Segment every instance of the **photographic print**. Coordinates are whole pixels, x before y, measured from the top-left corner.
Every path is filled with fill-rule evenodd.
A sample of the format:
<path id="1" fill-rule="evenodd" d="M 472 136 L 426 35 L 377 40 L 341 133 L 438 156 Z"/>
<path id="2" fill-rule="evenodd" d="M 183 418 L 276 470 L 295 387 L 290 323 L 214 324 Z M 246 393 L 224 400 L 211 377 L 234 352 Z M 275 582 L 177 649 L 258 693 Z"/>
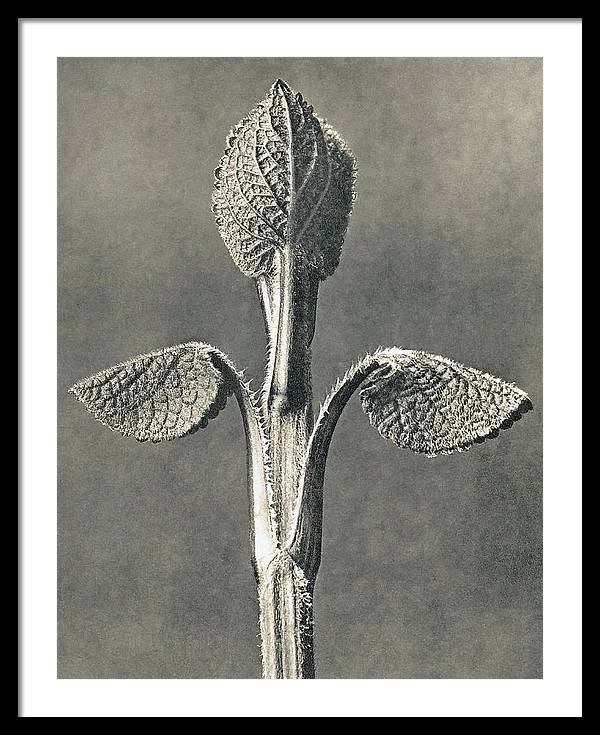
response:
<path id="1" fill-rule="evenodd" d="M 58 675 L 65 679 L 536 679 L 542 677 L 542 59 L 531 58 L 69 58 L 58 59 Z"/>

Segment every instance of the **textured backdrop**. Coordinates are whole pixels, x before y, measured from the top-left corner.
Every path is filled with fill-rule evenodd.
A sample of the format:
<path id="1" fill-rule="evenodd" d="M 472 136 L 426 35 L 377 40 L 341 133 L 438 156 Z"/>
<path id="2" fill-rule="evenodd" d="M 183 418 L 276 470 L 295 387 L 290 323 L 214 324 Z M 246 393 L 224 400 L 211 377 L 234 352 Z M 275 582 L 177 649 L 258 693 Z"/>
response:
<path id="1" fill-rule="evenodd" d="M 378 346 L 397 345 L 439 353 L 515 382 L 530 394 L 536 410 L 498 438 L 462 454 L 425 459 L 381 440 L 353 398 L 334 435 L 326 479 L 323 559 L 315 599 L 317 676 L 321 678 L 533 678 L 542 676 L 542 109 L 542 64 L 538 59 L 72 59 L 59 59 L 58 222 L 59 272 L 59 488 L 58 676 L 70 678 L 248 678 L 260 676 L 255 590 L 249 553 L 243 429 L 233 401 L 208 428 L 182 440 L 154 446 L 124 439 L 99 424 L 65 391 L 77 379 L 140 353 L 196 338 L 220 347 L 251 375 L 259 375 L 264 361 L 262 322 L 252 281 L 239 274 L 217 233 L 209 206 L 213 176 L 229 128 L 246 114 L 279 76 L 304 95 L 350 144 L 359 162 L 358 195 L 340 266 L 321 288 L 313 358 L 316 403 L 356 357 Z"/>

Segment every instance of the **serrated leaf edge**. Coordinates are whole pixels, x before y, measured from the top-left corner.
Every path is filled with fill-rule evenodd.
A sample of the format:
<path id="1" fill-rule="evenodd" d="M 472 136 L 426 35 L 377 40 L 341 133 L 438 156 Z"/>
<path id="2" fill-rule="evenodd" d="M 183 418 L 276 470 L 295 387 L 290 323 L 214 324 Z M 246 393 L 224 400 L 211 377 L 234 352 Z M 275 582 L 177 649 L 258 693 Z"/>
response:
<path id="1" fill-rule="evenodd" d="M 490 378 L 495 381 L 500 380 L 521 396 L 521 402 L 499 425 L 482 434 L 473 434 L 469 440 L 450 449 L 442 449 L 435 452 L 428 452 L 424 450 L 410 448 L 411 452 L 433 458 L 439 456 L 465 452 L 487 440 L 497 438 L 501 430 L 509 429 L 525 414 L 533 410 L 533 405 L 527 393 L 521 389 L 513 382 L 505 381 L 490 373 L 463 364 L 450 358 L 419 350 L 414 350 L 392 347 L 387 349 L 379 348 L 373 356 L 383 361 L 380 367 L 393 366 L 385 360 L 386 354 L 402 356 L 403 355 L 432 358 L 452 367 L 471 371 L 483 377 Z M 363 404 L 363 409 L 372 427 L 376 429 L 382 438 L 393 443 L 398 446 L 391 437 L 386 435 L 379 427 L 372 412 L 366 411 Z"/>

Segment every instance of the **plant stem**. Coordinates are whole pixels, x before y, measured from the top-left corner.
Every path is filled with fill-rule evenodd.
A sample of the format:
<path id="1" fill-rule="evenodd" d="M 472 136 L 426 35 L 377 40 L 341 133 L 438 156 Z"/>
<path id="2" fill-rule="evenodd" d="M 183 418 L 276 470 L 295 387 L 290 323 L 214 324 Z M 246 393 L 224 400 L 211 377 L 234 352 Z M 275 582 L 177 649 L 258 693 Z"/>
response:
<path id="1" fill-rule="evenodd" d="M 246 439 L 247 473 L 250 519 L 250 536 L 252 552 L 252 562 L 257 581 L 261 570 L 270 562 L 277 550 L 277 542 L 269 506 L 269 494 L 265 461 L 264 437 L 247 387 L 238 378 L 231 364 L 214 355 L 213 360 L 233 388 L 241 412 Z"/>
<path id="2" fill-rule="evenodd" d="M 295 266 L 295 252 L 290 246 L 277 254 L 275 274 L 272 278 L 269 298 L 261 297 L 270 344 L 270 359 L 264 388 L 269 436 L 269 457 L 272 474 L 272 494 L 277 522 L 277 534 L 279 553 L 259 576 L 259 592 L 264 674 L 266 678 L 314 678 L 312 595 L 315 571 L 309 577 L 288 552 L 287 548 L 297 511 L 298 489 L 313 423 L 310 346 L 314 332 L 318 280 L 300 275 Z M 265 304 L 270 304 L 269 315 L 265 309 Z"/>
<path id="3" fill-rule="evenodd" d="M 312 586 L 308 581 L 300 568 L 286 552 L 282 552 L 271 564 L 259 583 L 260 626 L 262 643 L 263 672 L 264 678 L 279 679 L 314 678 L 313 629 L 313 599 Z"/>
<path id="4" fill-rule="evenodd" d="M 288 546 L 289 552 L 310 578 L 315 578 L 320 564 L 323 503 L 323 486 L 328 452 L 334 429 L 343 409 L 351 396 L 358 387 L 371 373 L 380 368 L 379 362 L 369 356 L 348 371 L 323 404 L 313 431 L 307 448 L 303 474 L 299 483 L 299 493 L 296 505 L 296 516 L 293 523 Z"/>
<path id="5" fill-rule="evenodd" d="M 274 302 L 277 307 L 271 347 L 273 351 L 272 372 L 268 375 L 267 404 L 274 500 L 277 509 L 279 542 L 284 545 L 291 529 L 294 513 L 300 475 L 313 423 L 310 345 L 314 331 L 314 316 L 316 300 L 316 289 L 304 279 L 299 279 L 295 270 L 295 253 L 289 248 L 279 254 L 278 277 L 274 284 Z"/>

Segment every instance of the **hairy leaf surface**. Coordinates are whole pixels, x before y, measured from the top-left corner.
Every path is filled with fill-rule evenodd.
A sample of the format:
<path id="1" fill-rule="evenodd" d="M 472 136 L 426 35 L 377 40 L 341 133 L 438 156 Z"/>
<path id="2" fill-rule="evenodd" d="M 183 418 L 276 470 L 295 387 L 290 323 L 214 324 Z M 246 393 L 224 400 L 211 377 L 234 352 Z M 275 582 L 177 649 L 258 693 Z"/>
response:
<path id="1" fill-rule="evenodd" d="M 433 355 L 424 352 L 392 348 L 378 353 L 376 357 L 379 368 L 368 376 L 360 392 L 362 405 L 372 424 L 382 436 L 393 441 L 399 446 L 432 456 L 465 449 L 473 444 L 498 435 L 499 430 L 509 427 L 532 407 L 527 395 L 517 387 L 489 374 L 462 365 L 447 358 Z"/>
<path id="2" fill-rule="evenodd" d="M 149 440 L 156 442 L 178 438 L 205 426 L 225 405 L 231 387 L 213 361 L 214 356 L 224 357 L 214 348 L 204 343 L 190 342 L 139 356 L 104 370 L 75 384 L 70 390 L 100 422 L 126 436 L 133 436 L 139 441 Z"/>
<path id="3" fill-rule="evenodd" d="M 322 280 L 331 274 L 337 265 L 354 197 L 355 162 L 349 148 L 331 126 L 319 120 L 301 95 L 293 92 L 284 81 L 277 80 L 263 101 L 229 133 L 224 154 L 215 173 L 213 208 L 218 228 L 235 262 L 244 274 L 254 277 L 270 273 L 275 250 L 291 247 L 299 254 L 307 267 L 315 269 Z"/>

